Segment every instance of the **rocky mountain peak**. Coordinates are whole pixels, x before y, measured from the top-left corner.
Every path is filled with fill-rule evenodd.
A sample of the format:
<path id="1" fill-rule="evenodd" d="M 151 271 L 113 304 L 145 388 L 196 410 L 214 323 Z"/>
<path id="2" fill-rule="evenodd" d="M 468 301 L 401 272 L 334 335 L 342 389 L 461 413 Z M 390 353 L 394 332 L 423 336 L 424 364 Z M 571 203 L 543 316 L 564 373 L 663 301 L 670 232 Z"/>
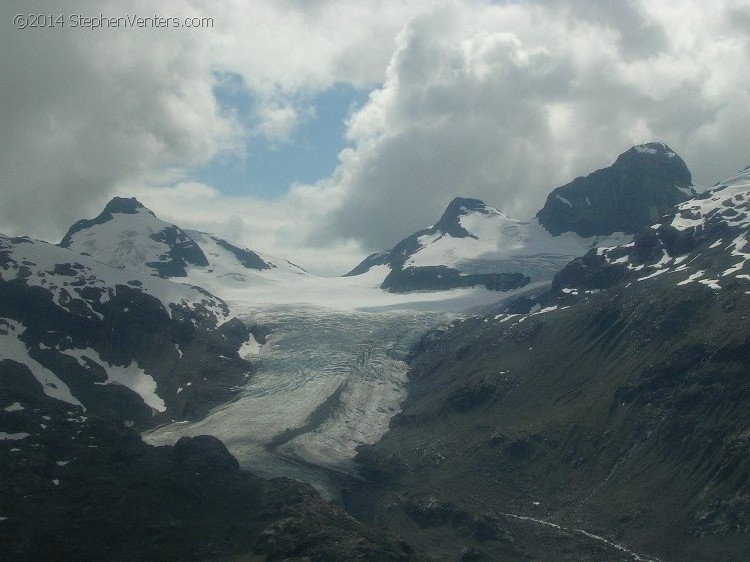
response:
<path id="1" fill-rule="evenodd" d="M 674 150 L 664 143 L 657 141 L 634 146 L 620 157 L 633 153 L 648 155 L 656 157 L 679 158 Z"/>
<path id="2" fill-rule="evenodd" d="M 635 146 L 619 156 L 612 167 L 630 168 L 635 167 L 642 168 L 655 177 L 663 177 L 669 181 L 674 180 L 676 185 L 683 186 L 688 186 L 692 184 L 691 174 L 683 159 L 667 145 L 661 142 L 653 142 Z"/>
<path id="3" fill-rule="evenodd" d="M 481 200 L 472 198 L 456 197 L 448 205 L 443 214 L 443 218 L 450 216 L 455 216 L 468 213 L 469 212 L 481 212 L 486 211 L 487 207 L 485 203 Z"/>
<path id="4" fill-rule="evenodd" d="M 106 205 L 101 213 L 93 219 L 81 219 L 71 226 L 59 244 L 61 247 L 70 248 L 74 235 L 80 232 L 98 225 L 105 224 L 113 219 L 114 215 L 123 214 L 135 215 L 141 212 L 145 212 L 155 217 L 154 213 L 141 204 L 136 198 L 126 198 L 115 196 Z"/>
<path id="5" fill-rule="evenodd" d="M 102 214 L 137 214 L 141 208 L 142 209 L 153 215 L 154 213 L 148 209 L 135 198 L 134 197 L 128 198 L 115 196 L 108 202 L 103 211 Z"/>
<path id="6" fill-rule="evenodd" d="M 683 160 L 663 142 L 653 142 L 633 147 L 619 156 L 610 167 L 598 170 L 587 176 L 577 178 L 571 182 L 552 191 L 543 207 L 537 215 L 540 223 L 554 236 L 570 231 L 585 237 L 623 232 L 631 234 L 653 223 L 673 206 L 694 196 L 691 174 Z"/>
<path id="7" fill-rule="evenodd" d="M 490 211 L 484 202 L 478 199 L 455 197 L 449 204 L 440 219 L 433 227 L 435 229 L 443 234 L 447 234 L 456 238 L 464 238 L 472 235 L 462 227 L 459 220 L 461 216 L 464 216 L 470 213 L 479 213 L 488 214 Z"/>
<path id="8" fill-rule="evenodd" d="M 78 220 L 66 233 L 59 245 L 90 256 L 113 267 L 156 274 L 163 277 L 183 277 L 187 275 L 185 267 L 189 265 L 208 266 L 208 260 L 198 245 L 181 228 L 161 220 L 135 198 L 114 197 L 96 218 Z"/>

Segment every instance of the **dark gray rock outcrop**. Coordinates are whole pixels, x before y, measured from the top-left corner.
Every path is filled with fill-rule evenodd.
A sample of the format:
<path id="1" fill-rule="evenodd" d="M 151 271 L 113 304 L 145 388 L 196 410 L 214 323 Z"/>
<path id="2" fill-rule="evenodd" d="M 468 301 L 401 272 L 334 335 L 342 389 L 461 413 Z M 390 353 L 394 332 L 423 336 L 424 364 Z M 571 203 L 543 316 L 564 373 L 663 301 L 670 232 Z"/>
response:
<path id="1" fill-rule="evenodd" d="M 657 142 L 635 147 L 620 155 L 610 167 L 598 170 L 585 177 L 580 177 L 565 185 L 554 189 L 549 195 L 544 206 L 536 215 L 542 225 L 554 236 L 565 232 L 574 232 L 581 236 L 607 235 L 617 232 L 633 233 L 653 223 L 676 204 L 693 196 L 691 175 L 684 161 L 666 145 Z"/>

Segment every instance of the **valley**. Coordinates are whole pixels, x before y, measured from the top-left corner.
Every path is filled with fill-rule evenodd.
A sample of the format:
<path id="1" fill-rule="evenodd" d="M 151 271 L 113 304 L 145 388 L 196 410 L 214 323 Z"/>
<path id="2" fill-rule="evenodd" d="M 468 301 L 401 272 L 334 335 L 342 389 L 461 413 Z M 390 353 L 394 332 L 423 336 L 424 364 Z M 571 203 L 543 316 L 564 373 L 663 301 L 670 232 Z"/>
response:
<path id="1" fill-rule="evenodd" d="M 0 538 L 15 560 L 128 559 L 139 549 L 152 558 L 235 560 L 743 560 L 750 531 L 749 449 L 750 277 L 748 262 L 750 168 L 706 190 L 692 185 L 685 163 L 663 143 L 651 143 L 628 150 L 611 166 L 552 191 L 545 206 L 533 220 L 514 220 L 479 200 L 455 198 L 436 223 L 369 257 L 342 278 L 319 277 L 288 261 L 245 248 L 217 236 L 166 223 L 133 198 L 114 197 L 97 217 L 76 222 L 58 246 L 24 237 L 0 237 L 0 488 Z M 88 536 L 86 528 L 105 519 L 103 535 Z"/>

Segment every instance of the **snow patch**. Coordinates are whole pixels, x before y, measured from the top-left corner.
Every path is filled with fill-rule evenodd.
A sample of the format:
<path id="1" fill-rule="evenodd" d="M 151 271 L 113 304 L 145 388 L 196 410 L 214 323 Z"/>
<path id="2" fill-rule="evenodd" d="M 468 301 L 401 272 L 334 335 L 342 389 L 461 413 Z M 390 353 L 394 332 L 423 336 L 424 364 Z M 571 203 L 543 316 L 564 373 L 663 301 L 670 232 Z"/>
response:
<path id="1" fill-rule="evenodd" d="M 14 402 L 14 403 L 4 409 L 4 411 L 8 412 L 12 412 L 24 410 L 25 408 L 18 402 Z"/>
<path id="2" fill-rule="evenodd" d="M 719 285 L 718 280 L 710 279 L 702 279 L 698 281 L 698 282 L 707 286 L 715 290 L 720 290 L 721 286 Z"/>
<path id="3" fill-rule="evenodd" d="M 741 270 L 742 270 L 746 262 L 746 261 L 743 260 L 728 269 L 721 274 L 721 276 L 725 276 L 730 275 L 736 273 Z"/>
<path id="4" fill-rule="evenodd" d="M 3 359 L 9 359 L 27 366 L 33 375 L 41 385 L 44 392 L 49 397 L 75 405 L 83 407 L 81 403 L 73 395 L 68 386 L 53 373 L 28 355 L 28 347 L 19 339 L 27 328 L 22 324 L 12 319 L 0 318 L 0 347 L 3 353 Z"/>
<path id="5" fill-rule="evenodd" d="M 0 440 L 23 440 L 31 435 L 28 433 L 22 432 L 10 434 L 5 432 L 0 432 Z"/>
<path id="6" fill-rule="evenodd" d="M 499 320 L 499 323 L 502 323 L 512 319 L 513 318 L 519 316 L 518 314 L 499 314 L 494 317 L 495 320 Z"/>
<path id="7" fill-rule="evenodd" d="M 690 228 L 696 227 L 703 224 L 704 222 L 702 218 L 693 219 L 689 218 L 685 218 L 678 214 L 674 218 L 672 221 L 671 226 L 680 231 Z"/>
<path id="8" fill-rule="evenodd" d="M 94 384 L 118 384 L 126 387 L 139 394 L 148 406 L 160 412 L 164 412 L 166 408 L 164 401 L 156 392 L 157 388 L 156 381 L 138 366 L 137 362 L 133 360 L 128 366 L 113 365 L 102 359 L 96 350 L 87 348 L 85 349 L 74 349 L 62 350 L 61 353 L 76 358 L 81 365 L 86 366 L 84 358 L 100 365 L 106 371 L 108 378 L 106 382 Z"/>
<path id="9" fill-rule="evenodd" d="M 641 281 L 653 278 L 669 271 L 668 269 L 658 269 L 653 273 L 649 275 L 642 277 L 638 278 L 637 281 Z"/>
<path id="10" fill-rule="evenodd" d="M 685 285 L 689 283 L 693 282 L 697 280 L 704 275 L 705 271 L 704 270 L 700 270 L 695 273 L 691 274 L 688 278 L 678 283 L 678 285 Z"/>
<path id="11" fill-rule="evenodd" d="M 257 341 L 253 333 L 251 333 L 249 338 L 246 342 L 242 344 L 238 351 L 240 357 L 247 360 L 251 357 L 257 357 L 260 353 L 261 349 L 261 345 Z"/>
<path id="12" fill-rule="evenodd" d="M 540 309 L 533 313 L 535 315 L 543 314 L 554 311 L 558 309 L 558 308 L 557 304 L 553 306 L 545 307 Z"/>

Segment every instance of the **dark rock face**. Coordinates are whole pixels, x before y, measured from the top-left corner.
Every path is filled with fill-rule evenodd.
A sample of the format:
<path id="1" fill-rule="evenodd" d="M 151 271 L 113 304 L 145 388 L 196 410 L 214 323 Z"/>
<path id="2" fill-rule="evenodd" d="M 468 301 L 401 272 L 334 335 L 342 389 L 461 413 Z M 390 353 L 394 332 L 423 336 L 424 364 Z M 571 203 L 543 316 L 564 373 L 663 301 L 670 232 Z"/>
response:
<path id="1" fill-rule="evenodd" d="M 628 272 L 626 264 L 609 265 L 603 256 L 592 250 L 583 257 L 575 259 L 563 268 L 555 277 L 552 284 L 552 291 L 559 292 L 563 289 L 573 287 L 580 291 L 604 289 L 615 285 L 626 279 Z"/>
<path id="2" fill-rule="evenodd" d="M 565 232 L 574 232 L 581 236 L 607 235 L 617 232 L 633 233 L 653 223 L 673 206 L 693 196 L 690 191 L 692 181 L 690 172 L 682 159 L 663 143 L 651 143 L 639 147 L 635 147 L 620 155 L 612 166 L 597 171 L 585 177 L 581 177 L 551 192 L 544 206 L 536 215 L 540 222 L 553 236 Z"/>
<path id="3" fill-rule="evenodd" d="M 27 242 L 15 243 L 9 239 L 0 239 L 0 329 L 7 335 L 8 322 L 19 322 L 23 331 L 19 338 L 31 361 L 55 374 L 92 413 L 143 428 L 175 419 L 195 419 L 205 414 L 210 408 L 235 396 L 234 388 L 243 383 L 252 371 L 252 366 L 238 356 L 237 350 L 250 336 L 249 330 L 239 321 L 227 323 L 216 331 L 217 320 L 228 310 L 219 299 L 197 289 L 174 285 L 175 294 L 201 300 L 190 304 L 185 302 L 163 303 L 143 288 L 155 284 L 170 284 L 169 281 L 144 276 L 124 284 L 108 284 L 108 267 L 79 256 L 82 262 L 68 261 L 73 256 L 66 250 L 40 242 L 29 242 L 40 255 L 54 260 L 46 265 L 38 265 L 22 258 Z M 149 376 L 156 385 L 155 392 L 164 402 L 162 411 L 158 411 L 139 394 L 122 384 L 108 384 L 108 376 L 103 364 L 122 369 L 131 366 Z M 20 368 L 20 364 L 0 357 L 0 376 Z"/>
<path id="4" fill-rule="evenodd" d="M 221 247 L 231 252 L 245 268 L 259 270 L 267 270 L 272 268 L 272 265 L 264 261 L 259 255 L 252 251 L 235 246 L 222 239 L 215 239 L 217 244 Z"/>
<path id="5" fill-rule="evenodd" d="M 499 291 L 504 291 L 521 287 L 528 283 L 530 279 L 520 273 L 506 273 L 461 275 L 459 271 L 443 266 L 431 266 L 427 267 L 408 267 L 403 269 L 391 271 L 380 287 L 396 293 L 420 290 L 447 290 L 460 287 L 471 287 L 480 285 L 490 290 Z"/>
<path id="6" fill-rule="evenodd" d="M 221 325 L 218 329 L 219 333 L 231 344 L 239 347 L 249 339 L 252 330 L 244 323 L 237 318 L 233 318 Z"/>
<path id="7" fill-rule="evenodd" d="M 368 256 L 352 270 L 344 275 L 344 277 L 350 276 L 354 276 L 366 273 L 368 271 L 373 267 L 380 265 L 388 265 L 390 258 L 390 252 L 378 252 L 380 253 L 375 253 Z"/>
<path id="8" fill-rule="evenodd" d="M 749 441 L 745 431 L 750 421 L 750 384 L 745 371 L 750 352 L 750 332 L 743 318 L 750 316 L 750 304 L 742 288 L 717 291 L 702 285 L 677 286 L 660 276 L 649 283 L 622 284 L 575 301 L 567 309 L 502 321 L 492 316 L 471 318 L 424 338 L 411 362 L 409 394 L 402 411 L 380 443 L 362 448 L 358 458 L 370 483 L 350 491 L 348 508 L 359 518 L 401 530 L 407 540 L 434 553 L 459 559 L 465 547 L 489 560 L 547 559 L 552 551 L 560 560 L 621 559 L 625 554 L 576 530 L 602 536 L 645 557 L 694 560 L 744 560 L 750 542 Z M 465 526 L 481 518 L 493 532 L 473 536 Z M 560 527 L 549 527 L 524 518 L 546 521 Z"/>
<path id="9" fill-rule="evenodd" d="M 25 367 L 18 366 L 0 375 L 0 436 L 12 436 L 0 442 L 0 538 L 3 559 L 25 561 L 233 560 L 280 559 L 401 561 L 414 559 L 412 549 L 392 535 L 363 526 L 335 506 L 324 503 L 310 486 L 286 479 L 265 481 L 239 469 L 238 464 L 219 440 L 208 436 L 181 439 L 174 447 L 152 447 L 144 444 L 137 433 L 119 423 L 83 414 L 79 409 L 47 397 Z"/>
<path id="10" fill-rule="evenodd" d="M 459 219 L 461 215 L 473 212 L 487 214 L 487 207 L 483 201 L 476 199 L 456 197 L 450 202 L 440 219 L 433 228 L 441 233 L 449 235 L 455 238 L 476 237 L 464 229 L 460 224 Z"/>
<path id="11" fill-rule="evenodd" d="M 151 267 L 162 277 L 168 278 L 173 277 L 184 277 L 188 274 L 185 269 L 186 265 L 207 266 L 209 263 L 205 255 L 197 244 L 180 229 L 176 226 L 172 225 L 150 236 L 153 240 L 166 244 L 169 248 L 166 255 L 161 256 L 162 261 L 145 263 Z"/>

